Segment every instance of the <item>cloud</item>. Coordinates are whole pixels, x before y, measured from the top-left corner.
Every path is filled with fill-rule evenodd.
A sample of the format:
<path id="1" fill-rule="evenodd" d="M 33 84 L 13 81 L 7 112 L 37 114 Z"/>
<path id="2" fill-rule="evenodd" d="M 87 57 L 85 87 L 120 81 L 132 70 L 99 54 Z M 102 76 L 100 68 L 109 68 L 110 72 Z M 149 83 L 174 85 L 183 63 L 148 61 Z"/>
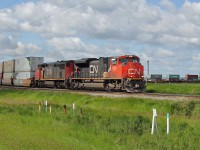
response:
<path id="1" fill-rule="evenodd" d="M 198 55 L 193 56 L 192 60 L 193 58 L 193 61 L 197 61 L 200 62 L 200 53 L 196 54 Z"/>
<path id="2" fill-rule="evenodd" d="M 174 56 L 174 53 L 169 50 L 161 49 L 157 50 L 157 54 L 156 52 L 158 58 L 162 58 L 165 57 L 163 58 Z"/>
<path id="3" fill-rule="evenodd" d="M 164 8 L 168 9 L 169 10 L 175 10 L 176 6 L 169 0 L 161 0 L 160 3 L 160 5 Z"/>
<path id="4" fill-rule="evenodd" d="M 193 61 L 199 61 L 198 51 L 200 47 L 200 3 L 194 2 L 187 0 L 178 7 L 171 0 L 161 0 L 158 5 L 149 4 L 147 0 L 112 0 L 90 1 L 85 2 L 72 8 L 81 1 L 67 0 L 41 0 L 39 1 L 33 1 L 18 3 L 14 7 L 0 10 L 0 29 L 2 33 L 0 37 L 0 49 L 6 51 L 0 53 L 6 56 L 22 56 L 28 54 L 35 54 L 28 50 L 31 49 L 46 55 L 47 60 L 72 59 L 84 57 L 91 57 L 108 56 L 128 54 L 136 54 L 140 56 L 142 61 L 150 60 L 160 62 L 154 67 L 161 71 L 168 72 L 162 68 L 178 67 L 175 69 L 184 71 L 189 67 L 185 67 L 186 63 L 180 63 L 187 60 L 187 65 L 192 67 Z M 42 46 L 36 45 L 41 42 L 36 40 L 35 45 L 30 39 L 28 42 L 26 33 L 36 35 L 43 40 Z M 10 30 L 12 32 L 6 32 Z M 159 67 L 163 65 L 164 67 Z"/>
<path id="5" fill-rule="evenodd" d="M 14 58 L 18 57 L 33 56 L 38 56 L 38 55 L 41 50 L 41 48 L 35 45 L 31 44 L 24 44 L 20 42 L 18 42 L 17 44 L 16 42 L 16 47 L 14 48 L 7 48 L 1 51 L 0 52 L 1 57 L 4 56 L 14 57 Z"/>

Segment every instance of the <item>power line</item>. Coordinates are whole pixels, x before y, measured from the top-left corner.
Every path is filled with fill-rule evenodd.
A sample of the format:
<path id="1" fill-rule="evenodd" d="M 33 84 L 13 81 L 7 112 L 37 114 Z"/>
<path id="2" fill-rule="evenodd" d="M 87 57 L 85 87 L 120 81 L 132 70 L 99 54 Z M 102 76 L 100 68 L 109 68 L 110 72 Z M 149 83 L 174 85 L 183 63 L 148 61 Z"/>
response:
<path id="1" fill-rule="evenodd" d="M 52 17 L 64 12 L 73 8 L 86 2 L 90 0 L 82 0 L 84 1 L 80 1 L 80 2 L 73 5 L 72 6 L 65 9 L 61 10 L 57 12 L 47 16 L 33 21 L 28 24 L 38 23 L 36 22 L 42 22 L 40 21 L 45 20 Z M 14 28 L 10 30 L 2 32 L 3 33 L 7 33 L 15 31 L 20 28 L 17 27 L 15 28 Z"/>

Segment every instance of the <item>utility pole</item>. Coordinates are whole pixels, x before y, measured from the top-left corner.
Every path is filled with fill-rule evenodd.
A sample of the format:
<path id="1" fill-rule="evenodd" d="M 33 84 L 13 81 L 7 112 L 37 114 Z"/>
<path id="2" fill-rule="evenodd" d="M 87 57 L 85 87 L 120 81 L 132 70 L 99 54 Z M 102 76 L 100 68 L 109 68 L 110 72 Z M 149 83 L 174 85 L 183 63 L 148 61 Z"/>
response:
<path id="1" fill-rule="evenodd" d="M 149 59 L 147 62 L 147 67 L 148 77 L 149 75 Z"/>
<path id="2" fill-rule="evenodd" d="M 146 83 L 148 82 L 149 72 L 149 60 L 147 60 L 147 72 Z"/>

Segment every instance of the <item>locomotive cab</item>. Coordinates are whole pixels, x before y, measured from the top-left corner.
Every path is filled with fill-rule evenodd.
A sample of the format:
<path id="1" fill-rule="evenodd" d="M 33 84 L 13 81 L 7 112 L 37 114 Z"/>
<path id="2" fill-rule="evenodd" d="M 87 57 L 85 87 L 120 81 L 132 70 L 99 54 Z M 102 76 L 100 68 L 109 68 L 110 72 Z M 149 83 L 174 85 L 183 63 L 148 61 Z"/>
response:
<path id="1" fill-rule="evenodd" d="M 130 55 L 132 56 L 127 56 L 113 57 L 110 61 L 110 70 L 109 68 L 108 73 L 111 74 L 107 77 L 112 78 L 130 78 L 139 79 L 143 79 L 144 71 L 143 73 L 144 68 L 143 67 L 140 63 L 140 59 L 136 56 L 134 56 Z"/>
<path id="2" fill-rule="evenodd" d="M 144 76 L 144 67 L 141 65 L 139 57 L 138 57 L 134 55 L 124 55 L 126 56 L 112 57 L 112 59 L 110 61 L 110 67 L 105 77 L 114 80 L 122 80 L 120 81 L 121 85 L 121 88 L 122 90 L 126 90 L 128 92 L 145 91 L 145 87 Z"/>

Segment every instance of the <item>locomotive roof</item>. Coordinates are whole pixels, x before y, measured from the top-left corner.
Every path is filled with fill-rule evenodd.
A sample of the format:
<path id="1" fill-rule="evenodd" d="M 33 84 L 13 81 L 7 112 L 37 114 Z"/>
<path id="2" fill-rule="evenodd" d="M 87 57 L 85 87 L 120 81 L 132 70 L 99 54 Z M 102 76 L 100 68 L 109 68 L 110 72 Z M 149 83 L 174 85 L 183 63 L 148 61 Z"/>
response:
<path id="1" fill-rule="evenodd" d="M 96 58 L 84 58 L 82 59 L 76 60 L 74 61 L 76 65 L 77 64 L 85 64 L 90 63 L 88 62 L 95 60 L 99 60 Z"/>
<path id="2" fill-rule="evenodd" d="M 70 62 L 73 62 L 73 60 L 65 60 L 67 61 L 63 60 L 62 61 L 52 62 L 45 63 L 38 65 L 41 66 L 53 65 L 58 64 L 66 64 Z"/>

